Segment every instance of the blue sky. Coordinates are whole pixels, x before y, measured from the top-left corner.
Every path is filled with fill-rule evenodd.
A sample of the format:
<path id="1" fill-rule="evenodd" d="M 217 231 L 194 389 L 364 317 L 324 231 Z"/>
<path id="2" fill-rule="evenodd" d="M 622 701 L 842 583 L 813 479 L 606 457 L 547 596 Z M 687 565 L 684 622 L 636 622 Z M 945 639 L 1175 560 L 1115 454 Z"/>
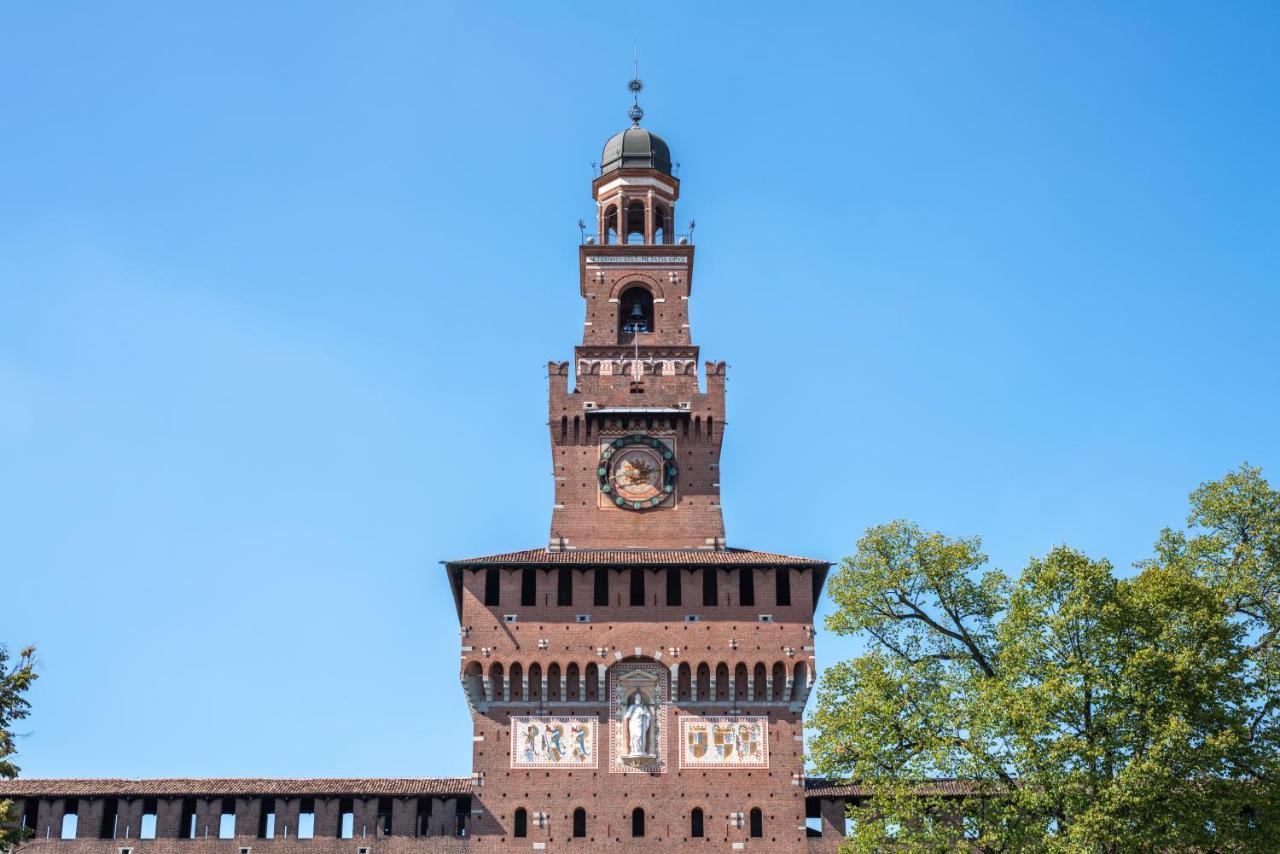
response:
<path id="1" fill-rule="evenodd" d="M 581 328 L 575 221 L 591 217 L 590 163 L 625 120 L 633 44 L 639 42 L 647 126 L 665 136 L 682 168 L 681 218 L 697 217 L 698 261 L 691 322 L 705 356 L 731 362 L 723 483 L 731 544 L 838 559 L 867 526 L 902 516 L 956 535 L 981 534 L 995 565 L 1012 570 L 1063 541 L 1128 570 L 1164 525 L 1182 522 L 1188 490 L 1247 459 L 1280 478 L 1280 293 L 1279 12 L 1274 4 L 926 3 L 672 6 L 641 14 L 586 4 L 119 3 L 6 4 L 0 21 L 0 571 L 6 595 L 0 643 L 39 643 L 43 669 L 19 757 L 26 775 L 466 775 L 470 769 L 469 719 L 457 679 L 457 622 L 439 560 L 541 545 L 547 537 L 552 489 L 545 423 L 545 361 L 568 358 Z M 821 632 L 820 664 L 856 649 Z"/>

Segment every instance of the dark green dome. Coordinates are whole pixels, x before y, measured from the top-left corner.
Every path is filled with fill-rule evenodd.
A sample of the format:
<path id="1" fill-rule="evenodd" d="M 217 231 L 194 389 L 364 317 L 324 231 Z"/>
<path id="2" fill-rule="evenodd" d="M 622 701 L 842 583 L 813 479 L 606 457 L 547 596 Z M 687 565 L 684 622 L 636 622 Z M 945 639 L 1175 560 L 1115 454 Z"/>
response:
<path id="1" fill-rule="evenodd" d="M 668 145 L 661 137 L 638 126 L 633 126 L 611 137 L 605 144 L 601 158 L 601 174 L 624 168 L 650 168 L 672 175 L 672 163 Z"/>

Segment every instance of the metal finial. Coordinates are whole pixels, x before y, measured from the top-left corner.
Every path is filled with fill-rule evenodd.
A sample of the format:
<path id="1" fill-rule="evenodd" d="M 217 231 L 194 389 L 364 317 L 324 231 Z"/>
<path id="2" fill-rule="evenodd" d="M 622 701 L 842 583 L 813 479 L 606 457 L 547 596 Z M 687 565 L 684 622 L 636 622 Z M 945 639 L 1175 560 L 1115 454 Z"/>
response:
<path id="1" fill-rule="evenodd" d="M 633 95 L 633 105 L 629 108 L 628 113 L 629 118 L 633 121 L 633 125 L 638 127 L 640 120 L 644 117 L 644 112 L 638 103 L 638 94 L 643 90 L 644 86 L 643 81 L 639 78 L 638 67 L 638 45 L 635 52 L 635 73 L 632 79 L 627 84 L 628 91 Z"/>

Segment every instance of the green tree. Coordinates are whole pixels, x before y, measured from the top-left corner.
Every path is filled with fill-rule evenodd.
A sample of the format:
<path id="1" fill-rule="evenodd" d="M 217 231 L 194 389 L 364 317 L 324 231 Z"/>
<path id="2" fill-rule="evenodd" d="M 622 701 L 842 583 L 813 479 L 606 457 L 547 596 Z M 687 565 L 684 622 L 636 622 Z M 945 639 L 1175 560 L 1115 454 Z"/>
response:
<path id="1" fill-rule="evenodd" d="M 11 665 L 8 649 L 0 645 L 0 777 L 11 779 L 17 776 L 19 769 L 13 762 L 13 756 L 17 753 L 12 728 L 15 722 L 25 718 L 29 712 L 29 704 L 24 694 L 36 678 L 35 669 L 35 648 L 31 647 L 24 648 Z M 14 826 L 11 801 L 0 800 L 0 852 L 8 852 L 13 845 L 24 838 L 22 831 Z"/>
<path id="2" fill-rule="evenodd" d="M 854 810 L 850 851 L 892 846 L 919 851 L 953 850 L 960 831 L 981 851 L 1280 851 L 1280 495 L 1248 465 L 1192 492 L 1187 531 L 1162 531 L 1152 556 L 1129 578 L 1117 578 L 1110 564 L 1062 546 L 1031 562 L 1016 578 L 989 569 L 978 539 L 953 539 L 901 521 L 870 529 L 833 576 L 828 590 L 836 605 L 826 627 L 866 641 L 864 654 L 827 668 L 818 689 L 811 754 L 817 772 L 829 778 L 858 781 L 876 793 L 867 806 Z M 947 800 L 924 780 L 961 779 L 971 796 Z"/>

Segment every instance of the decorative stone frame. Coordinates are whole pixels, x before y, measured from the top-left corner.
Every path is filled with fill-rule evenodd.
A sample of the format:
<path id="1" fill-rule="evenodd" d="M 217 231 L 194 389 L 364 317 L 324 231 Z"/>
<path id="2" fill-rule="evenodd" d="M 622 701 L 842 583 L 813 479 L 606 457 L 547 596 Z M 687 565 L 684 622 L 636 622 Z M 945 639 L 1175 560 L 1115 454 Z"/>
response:
<path id="1" fill-rule="evenodd" d="M 609 773 L 661 774 L 667 771 L 667 709 L 669 702 L 669 668 L 655 662 L 643 661 L 620 661 L 610 667 L 608 673 L 609 695 L 609 740 L 610 744 Z M 639 765 L 623 761 L 622 757 L 626 753 L 622 719 L 627 703 L 624 695 L 629 690 L 634 690 L 634 681 L 645 680 L 652 693 L 652 704 L 654 708 L 654 724 L 657 728 L 655 741 L 657 748 L 657 760 Z"/>

